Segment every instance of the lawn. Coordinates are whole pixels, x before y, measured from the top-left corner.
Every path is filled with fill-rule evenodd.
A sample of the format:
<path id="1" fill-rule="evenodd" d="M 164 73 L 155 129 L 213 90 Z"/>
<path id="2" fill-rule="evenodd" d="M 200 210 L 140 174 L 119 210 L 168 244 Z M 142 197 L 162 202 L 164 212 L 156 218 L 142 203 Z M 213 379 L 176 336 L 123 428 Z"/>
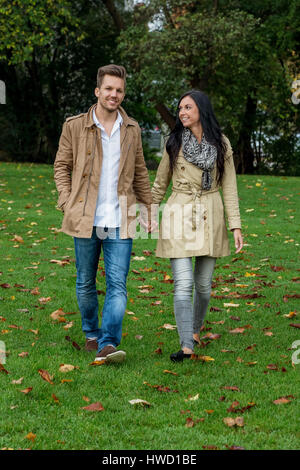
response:
<path id="1" fill-rule="evenodd" d="M 122 347 L 127 353 L 126 363 L 117 365 L 92 365 L 95 354 L 84 350 L 84 338 L 75 293 L 75 271 L 73 239 L 59 231 L 62 215 L 55 209 L 57 196 L 53 180 L 53 168 L 47 165 L 0 163 L 0 345 L 6 360 L 0 365 L 1 409 L 0 449 L 115 450 L 191 450 L 243 448 L 247 450 L 276 449 L 300 449 L 299 419 L 300 353 L 291 347 L 298 339 L 300 350 L 299 313 L 299 224 L 295 221 L 299 198 L 300 178 L 264 176 L 238 176 L 239 196 L 245 246 L 241 254 L 235 255 L 231 236 L 232 255 L 218 260 L 213 282 L 213 293 L 196 357 L 181 364 L 171 363 L 168 356 L 179 349 L 172 304 L 172 277 L 169 260 L 155 258 L 155 239 L 136 239 L 134 243 L 128 282 L 128 303 L 123 325 Z M 98 282 L 100 307 L 104 299 L 105 283 L 103 260 L 99 261 Z M 130 404 L 134 399 L 141 399 L 144 403 Z"/>

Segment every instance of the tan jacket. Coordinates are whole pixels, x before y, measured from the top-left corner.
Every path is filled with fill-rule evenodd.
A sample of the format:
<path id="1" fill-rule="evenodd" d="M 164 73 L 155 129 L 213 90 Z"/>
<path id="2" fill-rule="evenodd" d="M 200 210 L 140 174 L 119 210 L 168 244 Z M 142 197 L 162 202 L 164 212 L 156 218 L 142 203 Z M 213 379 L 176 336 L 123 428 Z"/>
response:
<path id="1" fill-rule="evenodd" d="M 101 132 L 94 123 L 92 114 L 95 104 L 87 112 L 67 119 L 64 124 L 54 165 L 54 178 L 59 195 L 58 206 L 64 213 L 62 231 L 69 235 L 81 238 L 90 238 L 92 233 L 102 165 L 102 155 Z M 123 120 L 120 134 L 121 154 L 119 168 L 118 194 L 122 215 L 121 238 L 134 238 L 136 222 L 136 202 L 143 203 L 149 211 L 152 200 L 149 178 L 143 155 L 140 127 L 136 121 L 128 117 L 123 108 L 118 108 Z"/>
<path id="2" fill-rule="evenodd" d="M 172 193 L 163 209 L 157 246 L 156 255 L 163 258 L 175 258 L 207 255 L 213 257 L 226 256 L 230 254 L 229 243 L 225 221 L 223 204 L 219 189 L 222 189 L 223 197 L 229 225 L 229 229 L 241 228 L 235 169 L 229 140 L 224 136 L 227 146 L 224 171 L 221 187 L 216 185 L 216 169 L 212 170 L 213 181 L 211 189 L 206 191 L 201 189 L 202 170 L 186 160 L 180 150 L 173 174 L 171 174 L 168 154 L 165 150 L 157 172 L 156 178 L 152 190 L 154 204 L 161 204 L 172 177 Z"/>

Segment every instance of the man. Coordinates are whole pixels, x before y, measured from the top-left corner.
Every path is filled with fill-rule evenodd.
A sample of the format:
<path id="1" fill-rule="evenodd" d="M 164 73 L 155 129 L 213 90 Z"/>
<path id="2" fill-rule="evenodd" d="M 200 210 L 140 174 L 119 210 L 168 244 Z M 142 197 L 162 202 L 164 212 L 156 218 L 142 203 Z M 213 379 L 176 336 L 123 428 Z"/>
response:
<path id="1" fill-rule="evenodd" d="M 120 344 L 122 333 L 122 322 L 126 308 L 127 298 L 126 282 L 129 268 L 135 222 L 135 201 L 143 204 L 149 213 L 152 199 L 148 174 L 145 164 L 142 147 L 141 132 L 138 123 L 129 117 L 121 106 L 125 94 L 126 72 L 124 67 L 112 64 L 98 68 L 96 93 L 97 101 L 87 112 L 67 119 L 64 124 L 54 165 L 54 177 L 59 195 L 58 206 L 64 213 L 62 231 L 74 237 L 77 275 L 76 286 L 76 293 L 82 320 L 82 329 L 86 336 L 86 350 L 98 350 L 95 361 L 122 362 L 125 358 L 126 352 L 115 348 Z M 103 250 L 106 280 L 106 294 L 102 314 L 101 329 L 98 322 L 98 300 L 96 286 L 96 277 L 101 249 Z M 150 231 L 150 223 L 145 227 Z"/>

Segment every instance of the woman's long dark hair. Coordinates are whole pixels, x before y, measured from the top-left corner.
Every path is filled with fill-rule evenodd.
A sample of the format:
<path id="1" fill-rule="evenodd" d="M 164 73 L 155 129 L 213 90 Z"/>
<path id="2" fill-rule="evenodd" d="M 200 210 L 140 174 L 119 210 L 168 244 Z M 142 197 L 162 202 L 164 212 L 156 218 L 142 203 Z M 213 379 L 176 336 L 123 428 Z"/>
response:
<path id="1" fill-rule="evenodd" d="M 213 110 L 210 100 L 206 94 L 198 90 L 191 90 L 182 95 L 179 100 L 176 115 L 176 122 L 174 127 L 170 134 L 166 144 L 166 149 L 169 155 L 171 169 L 173 172 L 176 162 L 182 143 L 182 135 L 184 127 L 179 118 L 179 107 L 183 98 L 190 96 L 194 101 L 198 108 L 200 116 L 200 121 L 206 140 L 211 144 L 216 146 L 217 150 L 217 158 L 216 162 L 217 168 L 217 182 L 220 183 L 222 179 L 224 171 L 224 163 L 227 147 L 222 137 L 222 133 L 220 127 Z"/>

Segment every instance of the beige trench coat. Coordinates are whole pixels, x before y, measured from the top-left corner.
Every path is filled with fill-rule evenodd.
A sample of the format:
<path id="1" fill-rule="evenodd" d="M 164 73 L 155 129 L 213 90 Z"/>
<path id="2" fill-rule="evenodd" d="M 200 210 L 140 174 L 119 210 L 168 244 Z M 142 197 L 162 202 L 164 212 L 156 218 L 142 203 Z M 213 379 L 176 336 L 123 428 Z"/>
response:
<path id="1" fill-rule="evenodd" d="M 229 242 L 225 220 L 224 208 L 220 192 L 221 188 L 230 230 L 241 227 L 235 169 L 233 159 L 231 146 L 229 140 L 224 136 L 227 147 L 225 159 L 224 173 L 221 186 L 216 185 L 216 168 L 212 172 L 213 182 L 210 190 L 202 190 L 201 186 L 202 170 L 186 160 L 180 150 L 173 174 L 171 174 L 168 154 L 165 150 L 157 172 L 156 178 L 152 190 L 153 201 L 156 205 L 161 203 L 172 178 L 172 193 L 163 209 L 156 252 L 157 257 L 168 258 L 177 258 L 199 256 L 222 257 L 230 254 Z"/>
<path id="2" fill-rule="evenodd" d="M 102 153 L 101 132 L 94 123 L 92 114 L 95 104 L 85 113 L 68 118 L 64 124 L 54 165 L 54 178 L 59 195 L 58 208 L 64 212 L 62 231 L 69 235 L 81 238 L 90 238 L 92 233 L 102 165 Z M 122 213 L 121 238 L 134 238 L 136 226 L 136 201 L 150 212 L 152 200 L 150 184 L 148 173 L 145 163 L 143 153 L 140 127 L 136 121 L 127 115 L 124 109 L 120 107 L 119 111 L 123 119 L 120 136 L 121 151 L 117 192 Z"/>

